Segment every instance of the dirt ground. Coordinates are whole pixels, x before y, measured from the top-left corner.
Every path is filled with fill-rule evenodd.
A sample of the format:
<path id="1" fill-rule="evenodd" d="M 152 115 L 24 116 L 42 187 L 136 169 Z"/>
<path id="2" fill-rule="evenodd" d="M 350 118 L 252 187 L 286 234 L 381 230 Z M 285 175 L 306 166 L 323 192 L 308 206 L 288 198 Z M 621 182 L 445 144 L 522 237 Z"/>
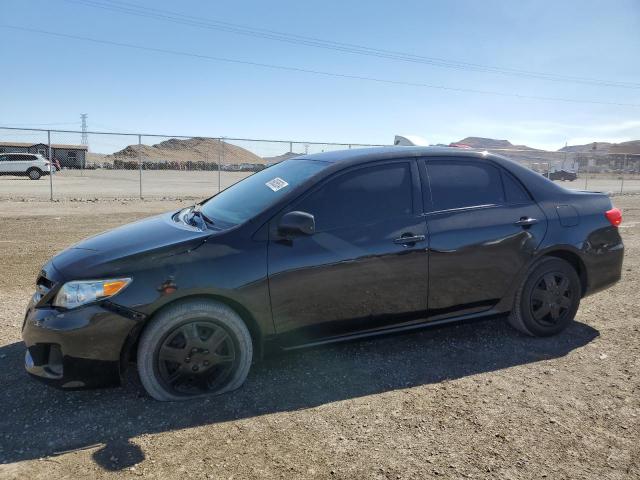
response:
<path id="1" fill-rule="evenodd" d="M 37 479 L 90 477 L 205 478 L 366 478 L 393 479 L 443 477 L 448 478 L 640 478 L 640 295 L 640 197 L 615 197 L 614 202 L 624 209 L 625 222 L 621 230 L 627 247 L 623 280 L 610 290 L 584 300 L 575 322 L 562 335 L 547 339 L 528 338 L 513 331 L 500 319 L 313 349 L 273 357 L 253 367 L 244 388 L 220 397 L 177 404 L 157 403 L 145 395 L 133 371 L 125 388 L 72 392 L 57 391 L 32 380 L 24 373 L 20 328 L 26 303 L 32 292 L 38 269 L 52 254 L 86 236 L 187 202 L 110 201 L 88 202 L 0 202 L 0 477 Z"/>

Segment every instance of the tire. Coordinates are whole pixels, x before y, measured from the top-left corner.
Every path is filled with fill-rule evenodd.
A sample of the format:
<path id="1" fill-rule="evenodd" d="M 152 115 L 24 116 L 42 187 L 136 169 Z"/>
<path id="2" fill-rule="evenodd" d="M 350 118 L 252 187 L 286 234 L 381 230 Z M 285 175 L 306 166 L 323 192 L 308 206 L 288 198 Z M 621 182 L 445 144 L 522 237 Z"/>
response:
<path id="1" fill-rule="evenodd" d="M 33 180 L 37 180 L 41 178 L 42 174 L 42 173 L 39 169 L 35 168 L 30 168 L 32 169 L 27 170 L 27 174 L 30 179 Z"/>
<path id="2" fill-rule="evenodd" d="M 516 329 L 525 334 L 538 337 L 550 336 L 558 333 L 565 329 L 574 318 L 579 307 L 582 292 L 580 279 L 574 268 L 567 262 L 561 259 L 553 257 L 545 257 L 531 267 L 516 295 L 513 309 L 508 318 L 509 323 Z"/>
<path id="3" fill-rule="evenodd" d="M 140 339 L 137 355 L 137 366 L 140 379 L 145 389 L 150 396 L 159 401 L 179 401 L 207 395 L 215 395 L 234 390 L 240 387 L 247 377 L 252 362 L 253 352 L 252 339 L 246 325 L 237 313 L 222 303 L 200 299 L 177 303 L 161 311 L 145 328 Z"/>

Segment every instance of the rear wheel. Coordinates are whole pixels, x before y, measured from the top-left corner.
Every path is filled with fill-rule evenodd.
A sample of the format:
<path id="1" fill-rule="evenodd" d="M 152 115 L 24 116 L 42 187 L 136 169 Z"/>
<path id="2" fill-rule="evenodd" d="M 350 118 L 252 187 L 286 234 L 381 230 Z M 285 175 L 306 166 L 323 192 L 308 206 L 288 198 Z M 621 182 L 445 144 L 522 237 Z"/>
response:
<path id="1" fill-rule="evenodd" d="M 253 349 L 250 333 L 241 318 L 226 305 L 206 300 L 197 300 L 176 304 L 161 312 L 151 322 L 142 334 L 137 356 L 140 379 L 147 392 L 154 398 L 161 401 L 177 401 L 205 395 L 223 393 L 238 388 L 245 380 L 251 365 Z"/>
<path id="2" fill-rule="evenodd" d="M 531 268 L 516 296 L 513 309 L 509 317 L 510 324 L 519 331 L 534 336 L 548 336 L 556 334 L 565 329 L 574 318 L 577 312 L 581 297 L 581 284 L 578 275 L 573 267 L 567 262 L 558 258 L 548 257 L 543 259 Z"/>
<path id="3" fill-rule="evenodd" d="M 28 177 L 32 180 L 38 180 L 42 176 L 42 172 L 37 168 L 32 168 L 27 171 L 27 173 Z"/>

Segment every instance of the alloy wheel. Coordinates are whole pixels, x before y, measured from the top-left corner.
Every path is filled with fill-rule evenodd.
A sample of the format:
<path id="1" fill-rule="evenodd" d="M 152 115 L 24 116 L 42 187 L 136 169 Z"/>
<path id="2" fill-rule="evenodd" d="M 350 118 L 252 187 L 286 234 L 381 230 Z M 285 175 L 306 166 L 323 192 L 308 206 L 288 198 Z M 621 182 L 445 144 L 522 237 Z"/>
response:
<path id="1" fill-rule="evenodd" d="M 223 326 L 210 321 L 192 321 L 178 326 L 166 335 L 156 352 L 155 362 L 162 381 L 169 390 L 182 395 L 196 395 L 219 390 L 230 378 L 236 366 L 236 347 L 233 339 L 228 330 Z"/>
<path id="2" fill-rule="evenodd" d="M 543 325 L 554 325 L 561 321 L 567 314 L 573 305 L 575 293 L 571 287 L 571 283 L 568 277 L 564 274 L 560 272 L 547 273 L 539 279 L 531 293 L 530 306 L 533 319 Z"/>

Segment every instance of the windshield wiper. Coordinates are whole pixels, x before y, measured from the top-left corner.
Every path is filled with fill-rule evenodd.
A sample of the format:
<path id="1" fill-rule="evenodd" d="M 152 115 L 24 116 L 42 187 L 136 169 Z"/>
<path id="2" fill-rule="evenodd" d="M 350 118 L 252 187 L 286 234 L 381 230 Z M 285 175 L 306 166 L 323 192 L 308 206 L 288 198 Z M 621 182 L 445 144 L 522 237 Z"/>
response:
<path id="1" fill-rule="evenodd" d="M 198 205 L 192 207 L 189 217 L 186 217 L 186 220 L 192 225 L 201 228 L 208 226 L 206 225 L 213 226 L 214 222 L 201 211 Z M 196 217 L 200 219 L 200 222 L 195 222 Z"/>

